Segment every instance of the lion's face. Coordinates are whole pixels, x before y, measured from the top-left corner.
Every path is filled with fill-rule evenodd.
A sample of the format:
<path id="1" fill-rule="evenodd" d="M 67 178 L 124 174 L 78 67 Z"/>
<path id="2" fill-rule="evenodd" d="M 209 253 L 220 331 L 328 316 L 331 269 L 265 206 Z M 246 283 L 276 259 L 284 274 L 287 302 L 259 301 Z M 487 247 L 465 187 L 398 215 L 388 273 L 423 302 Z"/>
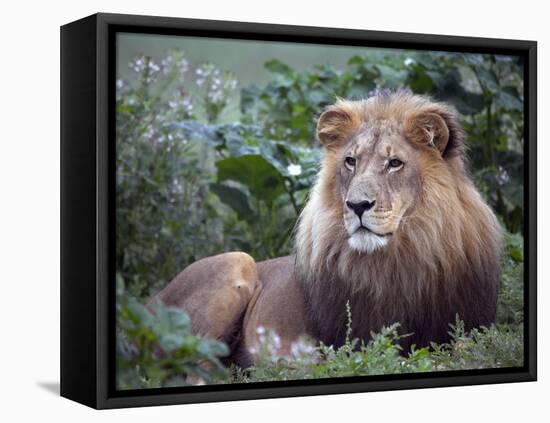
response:
<path id="1" fill-rule="evenodd" d="M 317 128 L 318 138 L 327 151 L 324 161 L 331 179 L 331 202 L 338 201 L 345 229 L 348 236 L 348 245 L 358 252 L 369 253 L 387 246 L 399 233 L 407 216 L 413 214 L 424 193 L 422 172 L 445 173 L 446 162 L 443 158 L 449 139 L 449 128 L 445 120 L 447 109 L 428 106 L 423 98 L 404 95 L 403 101 L 399 101 L 399 94 L 390 101 L 380 98 L 357 102 L 340 101 L 326 109 L 320 117 Z"/>
<path id="2" fill-rule="evenodd" d="M 360 252 L 370 252 L 385 246 L 398 231 L 403 218 L 414 208 L 415 202 L 420 194 L 421 180 L 418 168 L 418 153 L 401 132 L 399 123 L 393 120 L 383 120 L 376 122 L 371 122 L 358 130 L 348 142 L 340 150 L 340 188 L 342 203 L 344 225 L 349 236 L 348 244 L 354 249 Z"/>

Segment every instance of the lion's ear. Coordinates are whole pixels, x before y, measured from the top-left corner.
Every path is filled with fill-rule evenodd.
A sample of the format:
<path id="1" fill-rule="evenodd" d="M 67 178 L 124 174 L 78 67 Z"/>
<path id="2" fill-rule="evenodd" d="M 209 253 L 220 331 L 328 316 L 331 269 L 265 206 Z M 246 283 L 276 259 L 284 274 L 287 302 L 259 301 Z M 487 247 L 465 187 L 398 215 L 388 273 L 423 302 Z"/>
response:
<path id="1" fill-rule="evenodd" d="M 438 104 L 426 110 L 412 116 L 407 120 L 406 129 L 408 136 L 418 143 L 425 145 L 429 145 L 437 149 L 443 158 L 453 157 L 462 154 L 464 146 L 464 134 L 458 122 L 456 112 L 443 105 Z"/>
<path id="2" fill-rule="evenodd" d="M 327 107 L 320 116 L 317 125 L 316 132 L 321 145 L 328 148 L 335 148 L 345 143 L 349 138 L 355 126 L 355 116 L 351 105 L 347 102 L 340 100 L 336 104 Z"/>

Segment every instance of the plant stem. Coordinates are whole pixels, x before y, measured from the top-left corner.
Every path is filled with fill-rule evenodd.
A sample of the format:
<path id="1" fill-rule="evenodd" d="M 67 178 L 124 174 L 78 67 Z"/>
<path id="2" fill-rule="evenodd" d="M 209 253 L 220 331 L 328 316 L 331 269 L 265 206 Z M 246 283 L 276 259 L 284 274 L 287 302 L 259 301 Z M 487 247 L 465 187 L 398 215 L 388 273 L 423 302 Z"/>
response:
<path id="1" fill-rule="evenodd" d="M 294 189 L 293 191 L 294 186 L 293 182 L 291 179 L 287 179 L 288 182 L 291 187 L 287 187 L 286 183 L 283 183 L 285 190 L 287 193 L 289 197 L 296 214 L 298 217 L 300 214 L 300 210 L 298 206 L 294 197 Z"/>

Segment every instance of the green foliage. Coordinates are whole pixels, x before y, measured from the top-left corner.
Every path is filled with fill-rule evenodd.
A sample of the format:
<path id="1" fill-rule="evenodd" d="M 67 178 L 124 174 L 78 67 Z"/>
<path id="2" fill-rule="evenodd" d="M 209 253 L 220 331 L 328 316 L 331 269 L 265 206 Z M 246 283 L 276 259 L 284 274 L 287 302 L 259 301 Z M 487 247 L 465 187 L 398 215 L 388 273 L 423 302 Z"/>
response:
<path id="1" fill-rule="evenodd" d="M 522 230 L 523 202 L 523 64 L 519 58 L 481 54 L 392 52 L 388 53 L 374 53 L 350 58 L 345 68 L 340 70 L 327 66 L 317 66 L 304 72 L 297 72 L 279 60 L 272 60 L 264 65 L 273 75 L 273 80 L 262 87 L 247 87 L 242 90 L 241 107 L 244 122 L 253 122 L 261 126 L 265 137 L 286 140 L 305 145 L 314 145 L 315 116 L 327 105 L 333 103 L 337 97 L 352 99 L 366 98 L 371 91 L 380 88 L 409 88 L 415 93 L 426 94 L 455 106 L 461 115 L 461 120 L 467 134 L 473 175 L 478 185 L 509 231 L 514 233 Z"/>
<path id="2" fill-rule="evenodd" d="M 116 208 L 117 230 L 116 248 L 117 266 L 131 293 L 142 299 L 163 286 L 188 263 L 223 250 L 231 231 L 223 231 L 223 222 L 217 212 L 219 204 L 215 195 L 210 192 L 209 183 L 214 181 L 216 151 L 211 147 L 216 137 L 215 129 L 188 119 L 195 117 L 193 104 L 203 102 L 208 110 L 215 108 L 219 101 L 216 96 L 212 105 L 208 101 L 208 95 L 195 101 L 182 87 L 188 64 L 180 53 L 176 51 L 159 65 L 144 57 L 137 58 L 130 65 L 136 72 L 136 81 L 118 81 L 117 111 Z M 168 87 L 180 87 L 171 91 L 173 95 L 165 99 Z"/>
<path id="3" fill-rule="evenodd" d="M 468 333 L 464 332 L 464 323 L 458 320 L 455 325 L 451 325 L 453 338 L 450 344 L 444 345 L 433 345 L 431 356 L 434 360 L 435 369 L 442 371 L 447 370 L 456 370 L 509 367 L 523 367 L 523 353 L 524 349 L 523 338 L 523 326 L 518 326 L 514 329 L 506 326 L 500 327 L 494 325 L 489 328 L 474 329 Z"/>
<path id="4" fill-rule="evenodd" d="M 501 263 L 502 270 L 497 307 L 497 322 L 506 325 L 519 328 L 523 326 L 523 321 L 524 288 L 523 280 L 524 276 L 523 271 L 523 237 L 518 234 L 506 234 L 505 241 L 505 248 Z"/>
<path id="5" fill-rule="evenodd" d="M 494 326 L 473 330 L 469 333 L 464 332 L 463 322 L 459 320 L 451 326 L 451 341 L 447 344 L 434 344 L 430 347 L 422 348 L 413 348 L 404 354 L 398 342 L 404 336 L 398 334 L 399 323 L 384 328 L 378 333 L 372 334 L 372 338 L 368 344 L 360 343 L 357 339 L 347 342 L 337 350 L 332 346 L 321 345 L 314 347 L 305 340 L 298 341 L 293 351 L 307 350 L 307 354 L 296 353 L 289 357 L 269 353 L 270 347 L 263 348 L 256 365 L 248 370 L 233 369 L 233 383 L 253 382 L 279 380 L 294 380 L 409 373 L 508 367 L 521 367 L 523 363 L 523 330 L 498 329 Z"/>
<path id="6" fill-rule="evenodd" d="M 187 314 L 176 308 L 167 308 L 160 304 L 153 304 L 149 310 L 133 297 L 125 294 L 122 278 L 118 275 L 117 280 L 117 384 L 119 389 L 153 388 L 157 387 L 180 386 L 189 384 L 190 377 L 205 383 L 215 383 L 227 378 L 227 371 L 218 359 L 229 354 L 228 347 L 222 342 L 193 335 L 191 331 L 191 323 Z"/>
<path id="7" fill-rule="evenodd" d="M 290 236 L 318 169 L 320 151 L 314 140 L 315 115 L 338 96 L 349 98 L 366 98 L 373 89 L 407 87 L 453 104 L 460 111 L 469 142 L 472 173 L 477 185 L 510 232 L 517 233 L 522 229 L 523 203 L 522 175 L 523 171 L 522 64 L 511 57 L 452 53 L 379 53 L 351 57 L 343 69 L 320 65 L 300 73 L 275 58 L 264 65 L 274 77 L 266 85 L 242 87 L 240 95 L 242 116 L 239 123 L 218 124 L 238 84 L 230 72 L 218 69 L 214 64 L 202 64 L 195 67 L 196 80 L 189 84 L 187 75 L 192 67 L 180 52 L 173 52 L 158 65 L 146 57 L 138 57 L 130 66 L 136 71 L 135 81 L 119 81 L 117 110 L 117 267 L 127 282 L 129 290 L 139 297 L 146 297 L 170 280 L 178 271 L 197 259 L 223 251 L 238 249 L 249 253 L 259 260 L 291 252 Z"/>
<path id="8" fill-rule="evenodd" d="M 189 317 L 181 310 L 154 305 L 152 314 L 136 300 L 124 292 L 122 281 L 119 275 L 117 295 L 118 364 L 117 369 L 119 386 L 123 389 L 166 386 L 183 386 L 193 381 L 189 376 L 206 383 L 240 383 L 279 380 L 292 380 L 425 372 L 522 366 L 524 357 L 523 330 L 523 262 L 508 254 L 503 259 L 502 283 L 499 292 L 497 322 L 489 328 L 483 327 L 466 332 L 462 321 L 458 318 L 450 327 L 451 341 L 446 344 L 432 344 L 425 348 L 412 347 L 410 351 L 403 351 L 398 340 L 407 336 L 398 333 L 399 322 L 384 328 L 378 333 L 373 333 L 368 345 L 350 337 L 352 325 L 351 310 L 347 304 L 346 344 L 337 349 L 329 345 L 315 345 L 306 337 L 301 338 L 292 345 L 290 356 L 281 354 L 281 341 L 277 333 L 258 327 L 260 345 L 255 366 L 248 369 L 233 367 L 229 370 L 223 368 L 218 360 L 229 352 L 222 342 L 201 338 L 191 334 Z M 510 252 L 522 245 L 521 236 L 506 236 L 506 250 Z"/>
<path id="9" fill-rule="evenodd" d="M 116 265 L 118 278 L 126 283 L 117 296 L 118 326 L 118 378 L 121 388 L 164 386 L 184 384 L 193 376 L 209 383 L 348 376 L 522 365 L 523 359 L 523 99 L 522 64 L 517 58 L 491 55 L 447 53 L 386 52 L 374 51 L 364 56 L 352 56 L 343 67 L 320 65 L 300 72 L 275 58 L 264 64 L 272 79 L 262 86 L 240 86 L 232 73 L 213 64 L 190 64 L 181 51 L 172 51 L 159 64 L 144 55 L 129 63 L 135 72 L 133 78 L 117 81 L 116 244 Z M 319 168 L 320 150 L 314 136 L 315 122 L 320 111 L 338 97 L 361 100 L 377 88 L 409 88 L 456 106 L 468 137 L 469 168 L 476 184 L 507 230 L 496 325 L 465 333 L 459 320 L 450 328 L 454 338 L 447 344 L 403 352 L 398 345 L 397 322 L 374 335 L 367 346 L 349 338 L 343 347 L 313 346 L 304 338 L 295 345 L 292 358 L 279 356 L 276 334 L 261 333 L 266 340 L 257 365 L 250 370 L 234 369 L 230 378 L 219 365 L 219 358 L 227 352 L 223 344 L 191 335 L 189 318 L 180 311 L 154 306 L 152 315 L 142 304 L 187 265 L 203 257 L 231 250 L 246 251 L 258 260 L 289 254 L 292 248 L 291 235 Z M 240 103 L 240 120 L 231 124 L 226 122 L 227 109 Z"/>
<path id="10" fill-rule="evenodd" d="M 507 236 L 506 238 L 506 249 L 508 253 L 503 258 L 503 268 L 502 281 L 499 291 L 496 323 L 490 327 L 482 327 L 466 332 L 463 323 L 458 316 L 455 323 L 450 326 L 451 342 L 444 344 L 433 344 L 425 348 L 412 347 L 409 351 L 403 351 L 399 344 L 399 340 L 407 336 L 398 334 L 399 322 L 384 328 L 378 333 L 373 333 L 370 342 L 366 345 L 355 339 L 350 339 L 352 324 L 349 304 L 347 310 L 348 321 L 346 343 L 338 349 L 322 344 L 316 346 L 306 338 L 299 339 L 291 348 L 291 356 L 280 354 L 280 341 L 276 334 L 260 328 L 259 333 L 262 346 L 258 352 L 257 364 L 249 369 L 232 369 L 232 383 L 278 380 L 291 380 L 424 372 L 510 367 L 522 367 L 524 360 L 523 303 L 523 259 L 515 260 L 510 252 L 516 249 L 522 250 L 523 241 L 520 236 Z"/>

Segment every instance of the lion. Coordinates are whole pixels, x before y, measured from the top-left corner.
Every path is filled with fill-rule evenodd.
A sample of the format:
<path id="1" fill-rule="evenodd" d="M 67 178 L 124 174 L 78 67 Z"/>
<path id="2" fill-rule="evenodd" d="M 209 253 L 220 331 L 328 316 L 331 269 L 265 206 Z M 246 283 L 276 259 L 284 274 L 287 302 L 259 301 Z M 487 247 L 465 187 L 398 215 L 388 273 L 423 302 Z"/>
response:
<path id="1" fill-rule="evenodd" d="M 458 122 L 457 114 L 451 106 L 408 91 L 382 91 L 365 100 L 351 101 L 340 99 L 323 111 L 317 122 L 316 135 L 324 151 L 319 174 L 297 223 L 294 252 L 289 256 L 258 262 L 244 252 L 230 252 L 202 259 L 190 265 L 151 300 L 184 309 L 190 315 L 195 333 L 226 341 L 232 350 L 228 362 L 247 368 L 255 363 L 260 340 L 257 328 L 266 328 L 276 333 L 282 354 L 290 354 L 293 343 L 303 335 L 327 345 L 340 346 L 346 341 L 347 303 L 351 309 L 352 336 L 367 343 L 372 333 L 398 321 L 405 337 L 400 341 L 405 349 L 413 345 L 420 347 L 449 341 L 449 325 L 459 316 L 467 329 L 489 325 L 495 321 L 502 232 L 499 222 L 474 185 L 465 167 L 465 136 Z"/>

